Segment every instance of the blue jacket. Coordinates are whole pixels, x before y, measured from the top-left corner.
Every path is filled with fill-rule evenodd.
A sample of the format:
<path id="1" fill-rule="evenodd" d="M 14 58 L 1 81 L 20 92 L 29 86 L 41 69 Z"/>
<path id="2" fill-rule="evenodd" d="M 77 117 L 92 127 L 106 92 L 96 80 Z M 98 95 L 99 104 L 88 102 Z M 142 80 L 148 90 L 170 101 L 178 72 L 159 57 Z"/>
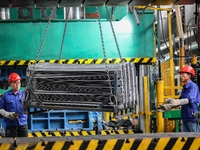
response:
<path id="1" fill-rule="evenodd" d="M 22 100 L 24 100 L 25 96 L 25 95 L 20 89 L 16 95 L 15 95 L 12 90 L 11 90 L 7 92 L 2 95 L 0 102 L 0 109 L 3 109 L 9 112 L 16 112 L 18 114 L 18 118 L 14 119 L 16 120 L 11 120 L 7 118 L 4 117 L 4 120 L 6 124 L 6 126 L 20 126 L 27 125 L 27 114 L 23 114 L 23 109 Z"/>
<path id="2" fill-rule="evenodd" d="M 190 80 L 187 84 L 183 86 L 183 89 L 181 94 L 180 99 L 187 98 L 189 99 L 189 103 L 185 105 L 182 105 L 181 107 L 181 111 L 182 121 L 185 122 L 196 122 L 197 120 L 196 118 L 192 116 L 192 113 L 196 113 L 198 110 L 197 102 L 198 103 L 200 102 L 200 98 L 199 89 L 197 85 L 193 82 Z"/>

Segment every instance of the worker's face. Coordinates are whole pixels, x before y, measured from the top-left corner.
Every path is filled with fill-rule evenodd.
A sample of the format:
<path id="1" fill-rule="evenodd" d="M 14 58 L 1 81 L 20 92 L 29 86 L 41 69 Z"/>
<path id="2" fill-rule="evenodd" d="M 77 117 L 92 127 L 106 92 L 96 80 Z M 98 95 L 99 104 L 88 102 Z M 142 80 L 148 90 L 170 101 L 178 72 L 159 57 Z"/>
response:
<path id="1" fill-rule="evenodd" d="M 185 83 L 186 83 L 190 80 L 191 76 L 190 74 L 186 73 L 180 73 L 180 80 Z"/>
<path id="2" fill-rule="evenodd" d="M 18 91 L 20 89 L 21 83 L 19 79 L 18 81 L 12 82 L 11 81 L 10 85 L 13 91 Z"/>

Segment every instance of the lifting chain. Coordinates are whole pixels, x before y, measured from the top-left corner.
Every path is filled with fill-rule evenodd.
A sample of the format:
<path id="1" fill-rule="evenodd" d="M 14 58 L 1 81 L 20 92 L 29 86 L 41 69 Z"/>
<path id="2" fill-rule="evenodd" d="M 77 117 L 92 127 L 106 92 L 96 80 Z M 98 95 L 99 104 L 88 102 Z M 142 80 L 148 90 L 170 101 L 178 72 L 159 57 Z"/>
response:
<path id="1" fill-rule="evenodd" d="M 100 19 L 100 15 L 98 7 L 96 7 L 96 12 L 97 14 L 99 27 L 101 40 L 103 52 L 104 58 L 106 61 L 107 57 L 105 47 L 103 35 L 101 23 Z M 117 105 L 117 100 L 115 95 L 113 94 L 111 81 L 108 67 L 107 63 L 105 60 L 106 70 L 108 81 L 110 91 L 110 95 L 111 94 L 109 99 L 112 106 L 115 107 L 116 105 L 113 105 L 112 98 L 116 99 L 115 100 L 115 102 Z"/>
<path id="2" fill-rule="evenodd" d="M 114 38 L 115 42 L 118 52 L 121 62 L 122 61 L 122 57 L 118 43 L 114 29 L 112 22 L 112 19 L 108 10 L 108 7 L 106 6 L 105 5 L 106 9 L 106 10 L 110 24 Z"/>
<path id="3" fill-rule="evenodd" d="M 70 8 L 69 6 L 67 9 L 66 17 L 66 21 L 65 22 L 63 35 L 62 40 L 60 51 L 58 64 L 59 62 L 61 64 L 62 51 L 64 44 L 65 37 L 66 33 L 66 29 L 68 21 L 68 17 Z"/>
<path id="4" fill-rule="evenodd" d="M 124 62 L 123 61 L 121 53 L 117 39 L 114 29 L 112 22 L 112 19 L 108 10 L 108 8 L 109 7 L 105 6 L 106 8 L 106 10 L 110 24 L 112 31 L 115 42 L 118 52 L 118 54 L 120 58 L 120 62 Z M 122 94 L 125 95 L 125 91 L 122 87 Z M 124 85 L 125 83 L 124 82 L 126 81 L 122 80 L 122 84 Z"/>
<path id="5" fill-rule="evenodd" d="M 28 89 L 30 85 L 30 81 L 31 81 L 35 72 L 35 68 L 36 64 L 37 63 L 42 49 L 44 42 L 45 41 L 48 30 L 53 17 L 55 13 L 56 7 L 52 8 L 51 9 L 51 15 L 49 16 L 48 23 L 45 30 L 41 43 L 39 48 L 38 51 L 35 61 L 34 65 L 33 66 L 33 70 L 30 74 L 30 77 L 25 88 L 26 89 Z"/>

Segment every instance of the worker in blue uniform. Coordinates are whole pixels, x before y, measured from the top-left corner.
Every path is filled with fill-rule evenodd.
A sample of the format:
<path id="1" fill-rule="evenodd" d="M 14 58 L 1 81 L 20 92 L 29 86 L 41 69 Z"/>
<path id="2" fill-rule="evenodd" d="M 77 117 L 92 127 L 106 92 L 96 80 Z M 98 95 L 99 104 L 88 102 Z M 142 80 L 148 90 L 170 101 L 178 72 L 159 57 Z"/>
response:
<path id="1" fill-rule="evenodd" d="M 176 99 L 170 98 L 165 100 L 165 103 L 157 107 L 158 111 L 167 111 L 171 109 L 176 107 L 181 106 L 181 110 L 182 126 L 182 132 L 200 132 L 200 129 L 198 121 L 197 123 L 198 111 L 198 103 L 200 103 L 200 95 L 198 86 L 191 80 L 191 77 L 195 76 L 195 72 L 193 68 L 190 66 L 185 66 L 179 71 L 180 77 L 180 79 L 184 84 L 181 94 L 179 98 L 180 99 Z"/>
<path id="2" fill-rule="evenodd" d="M 4 121 L 6 125 L 6 136 L 9 137 L 27 137 L 28 135 L 27 118 L 27 114 L 24 114 L 23 111 L 23 101 L 21 100 L 24 100 L 25 96 L 24 92 L 20 90 L 21 83 L 20 79 L 21 80 L 20 76 L 16 73 L 11 73 L 8 78 L 9 85 L 11 86 L 11 90 L 3 94 L 0 101 L 0 114 L 4 116 Z"/>

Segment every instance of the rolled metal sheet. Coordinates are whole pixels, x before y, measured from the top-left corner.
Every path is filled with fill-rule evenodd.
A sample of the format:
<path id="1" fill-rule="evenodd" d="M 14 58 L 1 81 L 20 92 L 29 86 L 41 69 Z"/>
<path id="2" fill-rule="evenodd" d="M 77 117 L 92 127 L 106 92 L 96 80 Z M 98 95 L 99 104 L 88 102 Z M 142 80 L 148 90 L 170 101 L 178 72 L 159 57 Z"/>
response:
<path id="1" fill-rule="evenodd" d="M 133 108 L 135 103 L 136 98 L 136 94 L 135 67 L 133 63 L 107 64 L 111 85 L 112 93 L 114 94 L 114 98 L 111 94 L 109 84 L 109 79 L 107 75 L 106 64 L 92 64 L 88 65 L 82 64 L 71 64 L 73 65 L 65 64 L 41 63 L 35 65 L 30 65 L 27 69 L 27 79 L 30 83 L 28 89 L 29 95 L 29 101 L 25 103 L 26 107 L 34 107 L 53 109 L 68 109 L 68 108 L 76 110 L 86 109 L 96 111 L 111 111 L 115 112 L 120 111 L 126 109 Z M 32 76 L 32 71 L 34 73 Z"/>

